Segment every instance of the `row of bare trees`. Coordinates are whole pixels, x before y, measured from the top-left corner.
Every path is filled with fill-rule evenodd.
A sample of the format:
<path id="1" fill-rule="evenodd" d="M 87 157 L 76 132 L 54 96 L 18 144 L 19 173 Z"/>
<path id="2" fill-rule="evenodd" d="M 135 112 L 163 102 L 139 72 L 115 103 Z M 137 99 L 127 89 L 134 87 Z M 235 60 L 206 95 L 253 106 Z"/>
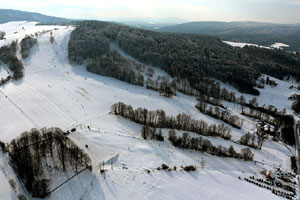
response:
<path id="1" fill-rule="evenodd" d="M 225 106 L 222 104 L 220 99 L 215 98 L 202 94 L 201 93 L 197 99 L 199 101 L 200 101 L 216 106 L 220 107 L 224 109 L 225 109 Z"/>
<path id="2" fill-rule="evenodd" d="M 151 127 L 146 125 L 144 125 L 141 130 L 141 135 L 143 139 L 149 139 L 153 140 L 164 141 L 164 137 L 162 135 L 162 131 L 163 130 L 159 129 L 158 134 L 155 127 Z"/>
<path id="3" fill-rule="evenodd" d="M 137 123 L 153 127 L 160 128 L 166 128 L 175 129 L 193 132 L 197 133 L 201 135 L 221 137 L 228 140 L 232 137 L 230 133 L 231 129 L 223 125 L 215 125 L 217 124 L 208 125 L 205 121 L 192 119 L 191 116 L 184 113 L 179 113 L 176 117 L 172 116 L 167 116 L 164 110 L 149 111 L 144 108 L 139 108 L 135 110 L 129 105 L 127 105 L 122 102 L 119 102 L 112 105 L 111 109 L 113 113 L 129 119 Z"/>
<path id="4" fill-rule="evenodd" d="M 164 76 L 163 76 L 158 80 L 152 80 L 152 79 L 148 77 L 146 81 L 146 85 L 147 89 L 156 90 L 154 91 L 159 91 L 161 95 L 166 97 L 170 98 L 174 95 L 176 95 L 176 91 L 175 84 L 174 82 L 169 82 L 168 78 Z"/>
<path id="5" fill-rule="evenodd" d="M 243 125 L 244 120 L 235 115 L 232 115 L 227 111 L 223 109 L 221 109 L 217 106 L 216 106 L 213 108 L 212 106 L 208 106 L 206 102 L 199 101 L 197 105 L 195 106 L 200 112 L 215 118 L 218 119 L 219 119 L 227 123 L 236 128 L 241 129 Z"/>
<path id="6" fill-rule="evenodd" d="M 262 147 L 262 146 L 264 139 L 262 133 L 258 133 L 257 131 L 257 134 L 252 133 L 252 134 L 248 132 L 249 133 L 247 133 L 242 136 L 241 137 L 239 141 L 240 144 L 242 145 L 249 146 L 249 147 L 261 149 Z"/>
<path id="7" fill-rule="evenodd" d="M 268 123 L 273 125 L 275 126 L 279 126 L 280 124 L 280 122 L 275 118 L 274 118 L 270 115 L 260 111 L 261 110 L 252 109 L 254 108 L 249 108 L 249 109 L 248 113 L 244 108 L 243 111 L 241 113 L 242 115 L 250 117 L 256 119 L 268 122 Z"/>
<path id="8" fill-rule="evenodd" d="M 176 131 L 172 129 L 172 130 L 169 131 L 169 135 L 168 139 L 171 143 L 173 146 L 184 149 L 190 149 L 207 153 L 221 157 L 230 157 L 235 158 L 242 159 L 246 161 L 252 161 L 254 155 L 249 148 L 246 148 L 242 149 L 240 153 L 236 152 L 233 146 L 231 145 L 228 149 L 220 145 L 216 147 L 216 146 L 212 145 L 210 141 L 200 136 L 201 137 L 190 137 L 188 133 L 183 133 L 181 137 L 176 135 Z"/>

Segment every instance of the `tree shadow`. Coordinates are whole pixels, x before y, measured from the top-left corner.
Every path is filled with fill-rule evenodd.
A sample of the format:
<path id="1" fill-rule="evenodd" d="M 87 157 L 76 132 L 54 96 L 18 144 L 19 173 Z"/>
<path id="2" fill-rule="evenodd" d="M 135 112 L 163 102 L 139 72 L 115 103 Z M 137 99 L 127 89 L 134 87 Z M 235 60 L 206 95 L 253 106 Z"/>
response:
<path id="1" fill-rule="evenodd" d="M 82 173 L 75 177 L 66 184 L 61 187 L 52 193 L 45 199 L 58 199 L 56 200 L 63 199 L 99 199 L 104 200 L 106 199 L 104 193 L 103 189 L 96 175 L 89 171 L 90 170 L 84 170 L 86 171 Z"/>

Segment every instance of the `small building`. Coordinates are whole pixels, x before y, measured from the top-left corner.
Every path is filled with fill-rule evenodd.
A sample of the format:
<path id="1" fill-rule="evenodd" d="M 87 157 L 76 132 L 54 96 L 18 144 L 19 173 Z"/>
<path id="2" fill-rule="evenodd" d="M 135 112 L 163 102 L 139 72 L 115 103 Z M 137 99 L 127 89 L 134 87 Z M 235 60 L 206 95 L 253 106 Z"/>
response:
<path id="1" fill-rule="evenodd" d="M 274 173 L 270 170 L 269 170 L 266 175 L 266 178 L 270 180 L 274 180 L 275 178 L 275 177 Z"/>

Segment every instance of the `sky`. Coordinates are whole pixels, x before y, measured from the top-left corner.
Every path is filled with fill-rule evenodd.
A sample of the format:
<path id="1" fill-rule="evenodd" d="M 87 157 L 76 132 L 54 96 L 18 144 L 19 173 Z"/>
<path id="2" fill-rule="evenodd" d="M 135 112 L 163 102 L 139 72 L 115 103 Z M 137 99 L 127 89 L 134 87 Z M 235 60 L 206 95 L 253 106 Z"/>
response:
<path id="1" fill-rule="evenodd" d="M 134 19 L 150 20 L 163 22 L 204 21 L 254 21 L 280 23 L 300 23 L 300 0 L 0 0 L 0 9 L 12 9 L 35 12 L 53 16 L 75 19 L 86 19 L 109 20 L 120 21 Z"/>

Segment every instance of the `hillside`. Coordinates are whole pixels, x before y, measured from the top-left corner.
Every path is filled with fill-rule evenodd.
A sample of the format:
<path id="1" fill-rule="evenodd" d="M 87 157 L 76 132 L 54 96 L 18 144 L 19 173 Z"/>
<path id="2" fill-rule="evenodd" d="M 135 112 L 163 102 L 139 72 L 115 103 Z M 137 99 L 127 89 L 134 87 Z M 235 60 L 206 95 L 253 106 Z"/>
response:
<path id="1" fill-rule="evenodd" d="M 16 10 L 6 9 L 0 9 L 0 24 L 3 23 L 14 21 L 29 21 L 38 22 L 46 24 L 60 24 L 69 22 L 72 20 L 68 19 L 62 18 L 44 15 L 39 13 L 28 12 Z"/>
<path id="2" fill-rule="evenodd" d="M 171 26 L 163 27 L 157 30 L 160 32 L 192 33 L 212 35 L 219 37 L 223 40 L 227 40 L 241 42 L 252 43 L 266 46 L 270 46 L 276 43 L 284 43 L 290 46 L 285 48 L 287 50 L 296 51 L 300 51 L 300 40 L 298 36 L 300 32 L 300 28 L 298 24 L 275 24 L 269 23 L 247 22 L 192 22 Z"/>
<path id="3" fill-rule="evenodd" d="M 156 85 L 164 85 L 164 80 L 173 81 L 166 68 L 153 66 L 135 59 L 139 53 L 130 55 L 118 39 L 127 38 L 126 32 L 137 31 L 133 36 L 144 33 L 145 39 L 148 33 L 124 27 L 115 40 L 103 36 L 99 29 L 86 35 L 86 39 L 93 39 L 88 43 L 84 40 L 75 44 L 80 54 L 70 51 L 71 39 L 77 35 L 76 28 L 71 26 L 35 26 L 35 23 L 21 22 L 11 22 L 0 25 L 0 30 L 6 32 L 7 40 L 0 43 L 1 47 L 17 39 L 21 41 L 26 35 L 34 35 L 38 42 L 31 49 L 27 58 L 22 58 L 20 46 L 17 45 L 16 56 L 24 64 L 24 78 L 10 81 L 0 87 L 0 140 L 9 143 L 24 132 L 32 128 L 57 127 L 69 133 L 67 137 L 87 153 L 91 160 L 93 169 L 92 173 L 84 171 L 46 197 L 46 199 L 193 199 L 284 199 L 284 197 L 272 193 L 272 188 L 289 194 L 289 191 L 276 186 L 260 187 L 247 181 L 250 176 L 265 179 L 261 171 L 281 168 L 282 172 L 292 172 L 291 157 L 295 152 L 292 146 L 286 145 L 275 136 L 267 133 L 261 149 L 248 146 L 239 142 L 240 138 L 250 131 L 254 136 L 259 120 L 241 114 L 243 109 L 247 113 L 251 110 L 247 105 L 231 101 L 223 96 L 220 101 L 231 116 L 235 115 L 244 121 L 241 128 L 235 128 L 222 120 L 201 112 L 195 107 L 199 102 L 200 94 L 191 90 L 191 95 L 185 94 L 190 88 L 187 83 L 178 87 L 175 93 L 169 97 L 163 91 L 155 89 Z M 143 125 L 138 117 L 135 123 L 131 119 L 114 114 L 111 106 L 118 102 L 123 102 L 127 105 L 131 105 L 133 109 L 144 108 L 149 111 L 149 121 L 157 123 L 153 110 L 163 109 L 166 116 L 183 116 L 182 120 L 178 117 L 176 126 L 185 121 L 183 113 L 195 120 L 202 121 L 212 128 L 224 126 L 230 129 L 231 138 L 227 139 L 214 135 L 203 135 L 199 132 L 191 131 L 190 124 L 175 128 L 176 136 L 181 137 L 187 136 L 184 141 L 209 141 L 216 151 L 188 149 L 188 145 L 180 147 L 173 145 L 168 138 L 172 123 L 164 124 L 157 128 L 156 133 L 160 130 L 165 141 L 159 141 L 152 139 L 143 139 L 141 132 Z M 298 84 L 294 79 L 283 80 L 262 74 L 261 78 L 275 80 L 277 87 L 265 84 L 263 89 L 255 87 L 260 93 L 253 105 L 274 105 L 279 111 L 272 111 L 277 115 L 283 111 L 297 119 L 298 115 L 290 109 L 290 94 L 299 93 Z M 17 199 L 20 194 L 29 197 L 9 163 L 9 155 L 0 151 L 0 190 L 2 199 Z M 118 74 L 99 70 L 107 66 L 111 66 L 129 76 L 127 70 L 148 80 L 139 85 L 129 82 L 135 78 L 121 79 Z M 220 87 L 220 91 L 227 91 L 226 96 L 234 91 L 236 98 L 244 97 L 244 101 L 252 103 L 253 95 L 240 93 L 237 89 L 216 79 L 214 83 Z M 231 145 L 238 154 L 245 148 L 250 148 L 253 155 L 253 161 L 246 161 L 227 152 Z M 236 50 L 209 36 L 208 44 L 215 44 L 231 52 Z M 64 181 L 65 176 L 52 176 L 56 187 Z M 0 68 L 0 76 L 7 77 L 7 66 L 2 64 Z M 110 53 L 103 55 L 91 54 L 90 49 L 97 49 L 98 54 L 109 49 Z M 184 41 L 189 39 L 188 36 L 175 35 L 174 40 Z M 191 165 L 196 166 L 196 171 L 187 172 L 183 168 Z M 217 102 L 207 99 L 209 105 L 221 109 Z M 157 170 L 163 163 L 169 166 L 171 170 Z M 205 45 L 206 40 L 193 36 L 195 41 Z M 154 32 L 149 32 L 155 36 L 145 41 L 152 43 L 157 37 Z M 81 64 L 70 62 L 75 54 Z M 98 74 L 86 71 L 93 70 L 93 66 L 97 66 Z M 10 180 L 14 180 L 16 187 L 11 187 Z M 133 117 L 132 112 L 125 112 L 126 116 Z M 98 59 L 102 65 L 97 65 L 93 59 Z M 109 25 L 111 32 L 117 26 Z M 105 173 L 99 173 L 104 164 Z M 300 194 L 297 188 L 295 198 Z M 274 116 L 269 116 L 271 122 Z M 94 38 L 95 34 L 101 38 Z M 166 40 L 171 36 L 166 35 Z M 84 31 L 90 29 L 78 29 Z M 256 144 L 257 135 L 254 139 Z"/>
<path id="4" fill-rule="evenodd" d="M 159 67 L 167 72 L 173 77 L 188 80 L 192 87 L 203 92 L 200 85 L 207 83 L 206 78 L 211 77 L 229 83 L 237 88 L 242 92 L 258 95 L 260 93 L 254 88 L 256 85 L 256 81 L 262 73 L 281 79 L 288 75 L 296 77 L 300 77 L 299 60 L 299 54 L 295 54 L 287 53 L 281 50 L 262 49 L 257 47 L 235 48 L 225 44 L 219 39 L 215 37 L 195 34 L 179 34 L 161 33 L 128 27 L 109 23 L 93 21 L 78 22 L 78 26 L 72 34 L 69 44 L 69 58 L 71 62 L 77 63 L 81 64 L 85 59 L 98 59 L 98 62 L 103 62 L 98 58 L 105 59 L 106 54 L 110 53 L 109 42 L 116 43 L 125 52 L 143 63 Z M 96 71 L 95 66 L 91 69 Z"/>

